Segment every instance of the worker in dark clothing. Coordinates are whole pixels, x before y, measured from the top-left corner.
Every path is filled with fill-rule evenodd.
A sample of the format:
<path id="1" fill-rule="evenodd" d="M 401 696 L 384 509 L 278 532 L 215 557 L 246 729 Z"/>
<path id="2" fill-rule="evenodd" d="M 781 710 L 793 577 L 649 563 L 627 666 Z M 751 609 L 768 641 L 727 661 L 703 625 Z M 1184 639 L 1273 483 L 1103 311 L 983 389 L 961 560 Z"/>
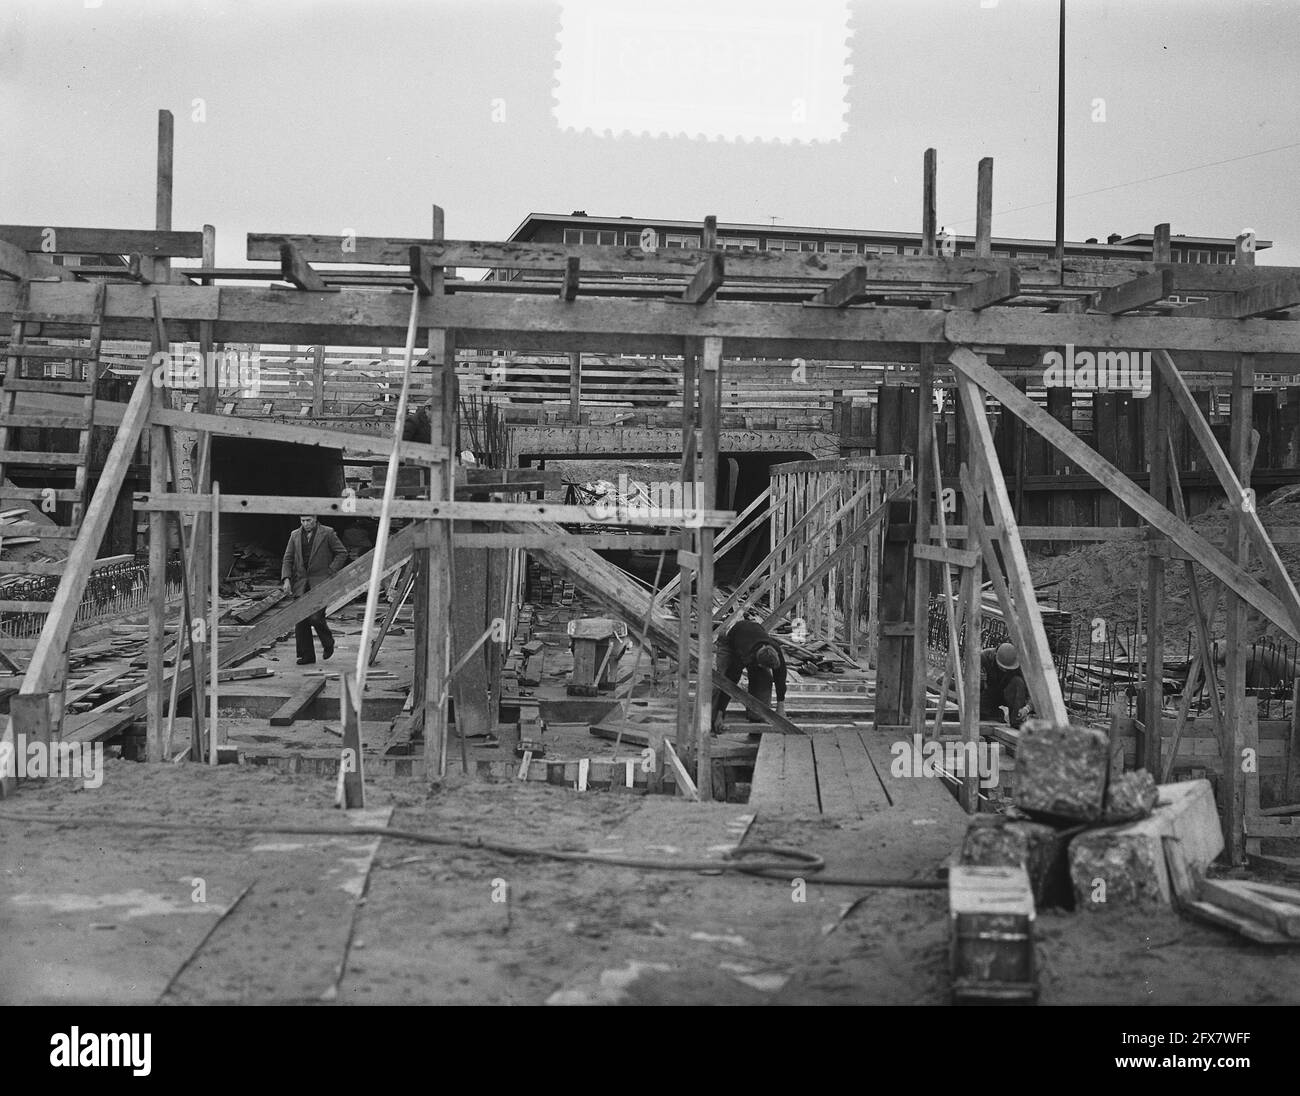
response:
<path id="1" fill-rule="evenodd" d="M 777 701 L 776 712 L 783 717 L 787 683 L 787 667 L 779 645 L 759 623 L 741 619 L 728 630 L 718 646 L 718 671 L 731 682 L 738 683 L 743 672 L 748 674 L 748 693 L 769 707 L 774 684 Z M 730 697 L 719 689 L 714 691 L 712 708 L 714 731 L 721 728 Z M 749 722 L 762 722 L 756 716 L 747 715 Z"/>
<path id="2" fill-rule="evenodd" d="M 1001 720 L 1003 716 L 1002 709 L 1006 708 L 1006 720 L 1011 727 L 1019 728 L 1030 708 L 1028 687 L 1020 667 L 1016 647 L 1010 643 L 1004 643 L 997 647 L 984 649 L 980 656 L 981 677 L 980 690 L 980 719 Z"/>

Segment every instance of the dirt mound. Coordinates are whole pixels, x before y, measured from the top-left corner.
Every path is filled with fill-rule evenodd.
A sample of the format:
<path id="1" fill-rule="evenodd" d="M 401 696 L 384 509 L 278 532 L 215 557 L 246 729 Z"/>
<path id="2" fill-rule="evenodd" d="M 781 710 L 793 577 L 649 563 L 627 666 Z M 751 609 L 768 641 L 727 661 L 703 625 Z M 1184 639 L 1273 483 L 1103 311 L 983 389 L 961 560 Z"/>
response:
<path id="1" fill-rule="evenodd" d="M 1040 592 L 1040 602 L 1073 613 L 1077 622 L 1102 617 L 1111 625 L 1136 620 L 1139 595 L 1145 592 L 1147 552 L 1144 542 L 1120 541 L 1087 545 L 1064 555 L 1029 557 L 1034 584 L 1059 583 Z M 1183 647 L 1185 633 L 1195 629 L 1193 610 L 1182 561 L 1170 560 L 1165 572 L 1165 609 L 1166 650 Z M 1261 500 L 1258 511 L 1266 530 L 1282 527 L 1300 527 L 1300 502 L 1289 487 Z M 1222 503 L 1191 520 L 1194 529 L 1217 547 L 1226 543 L 1229 513 Z M 1261 638 L 1286 639 L 1285 633 L 1252 608 L 1248 610 L 1247 633 L 1252 640 Z M 1300 581 L 1300 544 L 1281 544 L 1276 547 L 1283 564 L 1293 581 Z M 1201 566 L 1195 565 L 1196 579 L 1201 598 L 1208 611 L 1213 576 Z M 1248 568 L 1251 575 L 1276 595 L 1276 584 L 1266 577 L 1258 553 L 1251 552 Z M 1221 636 L 1224 629 L 1223 600 L 1220 596 L 1219 611 L 1210 631 Z"/>

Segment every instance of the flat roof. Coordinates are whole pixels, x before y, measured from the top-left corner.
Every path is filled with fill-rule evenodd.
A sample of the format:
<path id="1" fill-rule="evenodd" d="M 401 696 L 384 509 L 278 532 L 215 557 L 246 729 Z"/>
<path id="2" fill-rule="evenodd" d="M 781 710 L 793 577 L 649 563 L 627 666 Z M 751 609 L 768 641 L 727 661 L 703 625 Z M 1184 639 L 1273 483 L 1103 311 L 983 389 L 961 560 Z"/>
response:
<path id="1" fill-rule="evenodd" d="M 830 236 L 864 239 L 881 239 L 911 242 L 920 239 L 920 231 L 904 232 L 770 224 L 764 225 L 719 221 L 717 227 L 719 233 L 772 236 L 784 234 Z M 508 238 L 515 239 L 529 226 L 538 223 L 573 225 L 615 225 L 621 222 L 629 222 L 638 226 L 680 230 L 684 232 L 702 231 L 701 221 L 694 221 L 620 216 L 567 215 L 532 212 L 524 218 Z M 1113 244 L 1066 240 L 1066 245 L 1073 248 L 1098 248 L 1113 251 L 1149 251 L 1154 233 L 1131 234 Z M 1214 245 L 1224 247 L 1235 247 L 1235 239 L 1177 235 L 1170 238 L 1182 245 Z M 994 236 L 992 241 L 1007 246 L 1054 247 L 1054 240 L 1002 237 Z M 973 242 L 976 237 L 966 234 L 954 234 L 956 241 Z M 1256 248 L 1262 250 L 1271 247 L 1272 241 L 1256 240 Z"/>

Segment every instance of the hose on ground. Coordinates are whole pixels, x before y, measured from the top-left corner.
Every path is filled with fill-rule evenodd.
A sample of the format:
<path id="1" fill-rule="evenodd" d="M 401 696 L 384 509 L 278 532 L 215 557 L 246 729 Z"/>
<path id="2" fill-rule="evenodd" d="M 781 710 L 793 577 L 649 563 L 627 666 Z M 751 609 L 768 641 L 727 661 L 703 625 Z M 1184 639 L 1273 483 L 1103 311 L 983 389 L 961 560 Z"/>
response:
<path id="1" fill-rule="evenodd" d="M 0 821 L 65 826 L 107 826 L 123 828 L 198 831 L 210 834 L 221 832 L 268 833 L 351 838 L 361 836 L 372 836 L 447 847 L 484 850 L 510 856 L 539 858 L 651 870 L 699 872 L 736 873 L 787 881 L 813 875 L 809 882 L 836 885 L 883 888 L 934 889 L 945 887 L 945 882 L 933 880 L 858 879 L 820 875 L 826 863 L 815 853 L 774 845 L 759 845 L 735 848 L 721 858 L 697 860 L 663 860 L 515 845 L 481 838 L 444 836 L 373 826 L 326 827 L 322 826 L 292 826 L 279 823 L 183 822 L 154 819 L 111 818 L 102 816 L 77 818 L 51 817 L 0 812 Z M 767 856 L 769 860 L 749 860 L 751 856 Z"/>

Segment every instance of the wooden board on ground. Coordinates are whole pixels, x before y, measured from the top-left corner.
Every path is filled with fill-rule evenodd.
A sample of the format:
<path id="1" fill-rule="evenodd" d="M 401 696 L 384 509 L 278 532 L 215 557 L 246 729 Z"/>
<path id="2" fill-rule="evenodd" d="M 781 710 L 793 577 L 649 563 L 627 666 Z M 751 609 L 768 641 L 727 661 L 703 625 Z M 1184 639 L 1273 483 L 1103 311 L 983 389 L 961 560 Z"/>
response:
<path id="1" fill-rule="evenodd" d="M 324 689 L 326 681 L 324 677 L 304 683 L 270 718 L 270 725 L 276 727 L 290 726 L 301 717 L 303 711 L 311 705 Z"/>
<path id="2" fill-rule="evenodd" d="M 665 796 L 649 796 L 619 826 L 591 847 L 593 851 L 630 856 L 689 859 L 720 859 L 723 854 L 741 843 L 754 819 L 753 806 L 712 802 L 698 803 Z"/>

